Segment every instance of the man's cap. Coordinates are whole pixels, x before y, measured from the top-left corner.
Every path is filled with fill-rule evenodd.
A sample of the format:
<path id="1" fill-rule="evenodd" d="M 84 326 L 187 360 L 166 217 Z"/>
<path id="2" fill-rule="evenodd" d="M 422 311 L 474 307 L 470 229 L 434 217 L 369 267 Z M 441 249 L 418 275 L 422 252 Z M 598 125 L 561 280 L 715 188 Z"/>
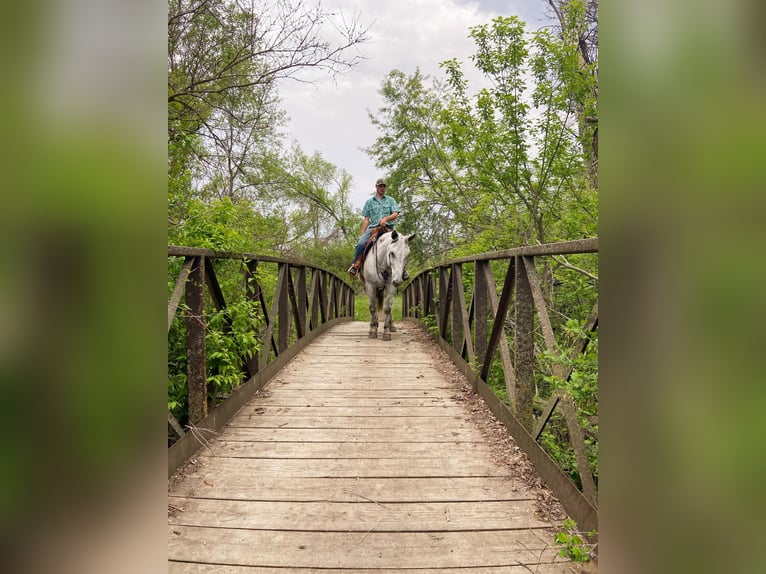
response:
<path id="1" fill-rule="evenodd" d="M 376 185 L 380 185 L 381 184 L 386 185 L 386 181 L 385 178 L 378 178 L 376 182 Z"/>

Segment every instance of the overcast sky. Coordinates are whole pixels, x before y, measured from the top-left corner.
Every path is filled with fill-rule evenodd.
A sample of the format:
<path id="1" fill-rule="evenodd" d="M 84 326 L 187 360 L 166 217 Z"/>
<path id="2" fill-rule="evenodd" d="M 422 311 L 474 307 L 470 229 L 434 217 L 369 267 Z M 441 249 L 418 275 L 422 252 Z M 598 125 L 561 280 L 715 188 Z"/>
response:
<path id="1" fill-rule="evenodd" d="M 370 25 L 370 40 L 360 47 L 365 60 L 352 70 L 332 79 L 328 76 L 303 76 L 316 81 L 312 84 L 287 81 L 280 86 L 283 106 L 290 118 L 287 129 L 306 154 L 318 152 L 328 161 L 350 173 L 354 180 L 350 198 L 351 206 L 360 211 L 365 201 L 373 192 L 375 180 L 383 174 L 361 149 L 372 145 L 379 134 L 368 119 L 368 109 L 375 114 L 383 102 L 377 90 L 382 80 L 392 69 L 398 69 L 410 76 L 419 67 L 422 73 L 433 78 L 444 78 L 438 64 L 453 57 L 462 62 L 470 83 L 472 65 L 469 58 L 474 52 L 474 43 L 468 36 L 470 26 L 490 23 L 493 17 L 518 15 L 532 31 L 550 23 L 545 19 L 546 7 L 544 0 L 386 0 L 323 0 L 322 5 L 329 10 L 341 9 L 348 19 L 355 14 L 365 26 Z"/>

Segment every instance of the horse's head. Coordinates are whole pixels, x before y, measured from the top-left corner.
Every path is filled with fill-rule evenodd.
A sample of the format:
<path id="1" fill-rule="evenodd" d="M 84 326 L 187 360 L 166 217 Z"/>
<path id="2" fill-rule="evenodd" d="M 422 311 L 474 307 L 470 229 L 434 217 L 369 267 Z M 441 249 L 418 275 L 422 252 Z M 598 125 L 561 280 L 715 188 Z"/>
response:
<path id="1" fill-rule="evenodd" d="M 388 261 L 391 269 L 392 281 L 395 286 L 399 286 L 402 282 L 402 276 L 406 261 L 410 253 L 408 242 L 417 234 L 413 233 L 408 235 L 399 234 L 395 229 L 391 234 L 391 240 L 388 255 Z"/>

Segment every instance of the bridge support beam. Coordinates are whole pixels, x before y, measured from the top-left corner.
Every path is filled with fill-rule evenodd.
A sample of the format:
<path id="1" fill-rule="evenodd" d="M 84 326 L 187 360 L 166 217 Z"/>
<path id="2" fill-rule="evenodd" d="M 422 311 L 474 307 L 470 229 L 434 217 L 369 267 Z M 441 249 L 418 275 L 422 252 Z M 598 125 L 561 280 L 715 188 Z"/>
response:
<path id="1" fill-rule="evenodd" d="M 516 364 L 516 416 L 528 432 L 532 431 L 533 424 L 534 368 L 535 361 L 534 352 L 534 302 L 526 269 L 521 257 L 517 256 L 515 267 L 516 276 L 515 329 L 514 343 Z"/>
<path id="2" fill-rule="evenodd" d="M 186 303 L 188 310 L 185 321 L 187 336 L 187 374 L 188 396 L 189 422 L 194 425 L 207 416 L 206 359 L 204 305 L 205 271 L 204 256 L 194 258 L 186 288 Z"/>

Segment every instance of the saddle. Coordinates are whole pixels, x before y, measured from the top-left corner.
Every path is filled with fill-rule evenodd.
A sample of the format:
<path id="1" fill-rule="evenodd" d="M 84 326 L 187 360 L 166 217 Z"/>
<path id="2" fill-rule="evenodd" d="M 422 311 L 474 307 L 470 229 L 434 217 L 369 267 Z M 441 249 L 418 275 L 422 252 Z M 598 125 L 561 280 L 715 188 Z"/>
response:
<path id="1" fill-rule="evenodd" d="M 361 269 L 364 263 L 365 257 L 377 240 L 385 234 L 391 232 L 392 228 L 385 226 L 379 226 L 372 229 L 369 237 L 361 254 L 355 263 L 357 269 Z M 363 275 L 360 273 L 360 277 L 364 283 Z"/>

